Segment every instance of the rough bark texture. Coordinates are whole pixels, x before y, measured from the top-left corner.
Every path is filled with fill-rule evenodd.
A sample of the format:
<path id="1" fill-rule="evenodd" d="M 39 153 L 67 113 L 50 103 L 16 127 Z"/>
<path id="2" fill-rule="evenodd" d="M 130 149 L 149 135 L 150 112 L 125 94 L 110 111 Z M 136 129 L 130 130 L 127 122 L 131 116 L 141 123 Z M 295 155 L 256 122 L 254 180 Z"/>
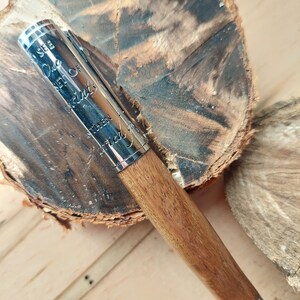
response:
<path id="1" fill-rule="evenodd" d="M 189 188 L 201 185 L 220 174 L 228 164 L 238 157 L 251 134 L 249 125 L 254 98 L 252 82 L 242 36 L 235 8 L 231 1 L 226 1 L 230 9 L 221 2 L 213 0 L 188 1 L 115 1 L 81 2 L 61 0 L 53 2 L 74 31 L 94 46 L 86 45 L 91 51 L 95 61 L 102 69 L 111 85 L 120 96 L 141 127 L 148 135 L 151 145 L 183 187 Z M 28 60 L 16 47 L 17 35 L 30 23 L 47 16 L 62 24 L 61 19 L 51 4 L 40 0 L 31 16 L 27 10 L 29 0 L 16 2 L 1 20 L 0 36 L 1 41 L 0 52 L 5 59 L 1 60 L 0 92 L 2 99 L 0 106 L 0 157 L 6 177 L 23 189 L 38 206 L 62 219 L 74 219 L 113 224 L 131 224 L 145 217 L 110 167 L 108 160 L 98 155 L 97 146 L 85 133 L 61 102 L 50 93 Z"/>
<path id="2" fill-rule="evenodd" d="M 300 291 L 300 160 L 300 149 L 299 145 L 300 137 L 300 99 L 278 103 L 256 117 L 254 127 L 257 131 L 256 135 L 241 157 L 230 169 L 226 176 L 226 188 L 228 200 L 235 216 L 258 247 L 286 274 L 289 284 Z"/>

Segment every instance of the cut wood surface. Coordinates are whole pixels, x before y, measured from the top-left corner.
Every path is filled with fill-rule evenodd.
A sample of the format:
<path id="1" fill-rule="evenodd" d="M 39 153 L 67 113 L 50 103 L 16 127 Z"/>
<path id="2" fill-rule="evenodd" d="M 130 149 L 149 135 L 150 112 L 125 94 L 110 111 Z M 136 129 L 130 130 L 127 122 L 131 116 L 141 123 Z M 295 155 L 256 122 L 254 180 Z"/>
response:
<path id="1" fill-rule="evenodd" d="M 142 123 L 154 147 L 181 184 L 185 187 L 197 186 L 211 178 L 218 176 L 225 166 L 237 156 L 248 139 L 249 124 L 254 97 L 251 76 L 238 17 L 232 1 L 226 1 L 230 9 L 218 0 L 204 1 L 159 1 L 155 0 L 139 1 L 102 1 L 95 4 L 77 1 L 60 0 L 52 1 L 78 35 L 93 45 L 108 57 L 112 68 L 111 72 L 115 77 L 111 79 L 130 97 L 129 101 L 138 111 L 136 119 Z"/>
<path id="2" fill-rule="evenodd" d="M 243 28 L 245 28 L 246 41 L 249 57 L 256 79 L 256 87 L 258 91 L 259 100 L 257 104 L 257 112 L 279 101 L 285 101 L 300 96 L 300 73 L 297 66 L 300 64 L 300 38 L 299 40 L 300 24 L 299 14 L 300 8 L 300 1 L 296 0 L 292 0 L 283 5 L 281 0 L 254 0 L 250 1 L 240 0 L 235 0 L 237 5 L 242 19 Z"/>
<path id="3" fill-rule="evenodd" d="M 279 103 L 265 110 L 255 119 L 254 127 L 257 131 L 254 138 L 241 157 L 230 169 L 226 176 L 226 185 L 227 197 L 234 215 L 258 247 L 286 274 L 289 284 L 300 291 L 300 158 L 300 99 Z"/>
<path id="4" fill-rule="evenodd" d="M 105 157 L 101 157 L 95 142 L 88 138 L 85 131 L 62 103 L 51 94 L 26 57 L 16 47 L 17 36 L 28 24 L 45 17 L 53 19 L 62 26 L 66 20 L 75 32 L 93 46 L 87 45 L 97 65 L 101 68 L 108 80 L 139 125 L 148 135 L 151 145 L 183 187 L 198 186 L 219 175 L 230 162 L 237 158 L 250 137 L 250 122 L 254 96 L 251 76 L 241 30 L 235 8 L 231 1 L 226 1 L 230 8 L 218 1 L 102 1 L 98 3 L 69 1 L 55 1 L 56 8 L 44 0 L 31 6 L 28 0 L 21 0 L 13 4 L 0 20 L 1 24 L 0 34 L 1 38 L 0 52 L 6 59 L 1 60 L 0 92 L 2 99 L 0 106 L 1 125 L 0 142 L 0 158 L 7 180 L 27 193 L 31 201 L 60 220 L 74 219 L 120 225 L 133 224 L 145 217 L 119 180 Z"/>
<path id="5" fill-rule="evenodd" d="M 256 126 L 259 131 L 254 141 L 247 150 L 238 165 L 230 171 L 231 175 L 227 187 L 229 201 L 238 220 L 260 249 L 281 269 L 291 285 L 299 289 L 299 242 L 300 238 L 299 229 L 300 225 L 299 218 L 299 134 L 297 130 L 299 114 L 299 104 L 297 99 L 300 95 L 300 73 L 297 66 L 300 62 L 300 42 L 299 38 L 300 24 L 299 19 L 300 1 L 291 1 L 286 5 L 282 6 L 282 1 L 277 0 L 273 1 L 252 1 L 236 0 L 243 22 L 248 46 L 250 60 L 257 78 L 257 85 L 260 98 L 256 112 L 257 117 Z M 279 103 L 283 101 L 287 104 Z M 284 26 L 279 25 L 283 22 Z"/>
<path id="6" fill-rule="evenodd" d="M 135 231 L 124 236 L 129 245 L 114 243 L 128 231 L 120 228 L 108 229 L 87 223 L 85 228 L 75 224 L 72 231 L 66 232 L 59 226 L 51 221 L 38 220 L 42 215 L 35 209 L 20 206 L 25 194 L 16 193 L 11 186 L 1 185 L 0 190 L 0 293 L 2 299 L 53 299 L 59 296 L 63 299 L 75 299 L 80 294 L 85 299 L 114 299 L 149 300 L 158 299 L 187 300 L 200 299 L 210 300 L 215 298 L 202 285 L 182 261 L 165 243 L 156 231 L 150 230 L 146 222 L 137 225 L 144 233 L 144 237 L 135 245 L 134 236 L 140 234 Z M 258 106 L 259 110 L 272 102 L 300 95 L 300 73 L 296 70 L 300 62 L 299 16 L 300 2 L 296 0 L 283 3 L 278 0 L 236 0 L 242 18 L 249 51 L 249 56 L 257 78 L 258 91 L 261 96 Z M 224 194 L 216 194 L 217 188 L 213 184 L 209 188 L 212 193 L 209 200 L 202 194 L 193 199 L 199 204 L 218 233 L 244 272 L 257 288 L 265 300 L 296 300 L 300 298 L 286 282 L 282 274 L 251 241 L 233 218 L 232 213 L 224 201 Z M 14 23 L 21 19 L 27 24 L 36 18 L 51 18 L 58 22 L 62 22 L 49 6 L 45 8 L 42 1 L 36 2 L 34 6 L 27 4 L 25 9 L 22 1 L 10 1 L 15 4 L 14 10 L 15 14 L 4 14 L 6 22 L 0 24 Z M 26 63 L 25 68 L 34 74 L 33 69 Z M 16 45 L 12 44 L 11 50 L 16 55 Z M 23 67 L 17 71 L 25 72 Z M 20 77 L 15 78 L 21 82 Z M 0 182 L 6 184 L 7 180 Z"/>
<path id="7" fill-rule="evenodd" d="M 0 13 L 1 15 L 3 10 L 4 11 L 9 5 L 9 0 L 0 0 Z"/>

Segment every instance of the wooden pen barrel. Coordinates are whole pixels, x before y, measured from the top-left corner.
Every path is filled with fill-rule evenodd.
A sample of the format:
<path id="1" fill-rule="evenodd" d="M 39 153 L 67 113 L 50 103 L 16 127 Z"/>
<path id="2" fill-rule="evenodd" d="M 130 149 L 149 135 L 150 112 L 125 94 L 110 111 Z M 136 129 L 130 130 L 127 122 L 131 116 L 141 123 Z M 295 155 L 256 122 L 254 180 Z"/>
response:
<path id="1" fill-rule="evenodd" d="M 133 197 L 137 202 L 150 220 L 163 237 L 183 258 L 186 262 L 200 278 L 220 299 L 229 300 L 235 299 L 240 300 L 261 299 L 258 293 L 236 263 L 210 224 L 189 197 L 187 193 L 174 181 L 173 177 L 154 152 L 150 150 L 139 160 L 118 174 L 119 176 Z"/>

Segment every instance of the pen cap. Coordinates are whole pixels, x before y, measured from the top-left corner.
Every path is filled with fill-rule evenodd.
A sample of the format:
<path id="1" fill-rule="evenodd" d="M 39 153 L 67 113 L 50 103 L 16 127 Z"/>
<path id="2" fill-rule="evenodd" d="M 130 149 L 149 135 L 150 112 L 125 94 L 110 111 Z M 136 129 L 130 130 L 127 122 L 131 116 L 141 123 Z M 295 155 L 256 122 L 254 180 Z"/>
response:
<path id="1" fill-rule="evenodd" d="M 149 149 L 145 136 L 134 126 L 127 114 L 121 106 L 117 98 L 111 89 L 105 81 L 90 59 L 87 52 L 71 31 L 63 32 L 52 20 L 43 20 L 28 27 L 19 37 L 18 42 L 21 47 L 31 59 L 39 71 L 41 75 L 51 88 L 69 107 L 71 112 L 75 114 L 79 121 L 86 129 L 87 135 L 95 139 L 99 146 L 99 151 L 107 155 L 118 171 L 133 163 Z"/>

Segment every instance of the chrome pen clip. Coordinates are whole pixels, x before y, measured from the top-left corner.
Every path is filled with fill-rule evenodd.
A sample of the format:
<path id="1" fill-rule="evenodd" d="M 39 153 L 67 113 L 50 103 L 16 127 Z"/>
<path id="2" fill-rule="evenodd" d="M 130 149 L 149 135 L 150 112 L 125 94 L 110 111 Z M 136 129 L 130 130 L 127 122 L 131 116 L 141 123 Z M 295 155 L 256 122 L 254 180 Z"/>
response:
<path id="1" fill-rule="evenodd" d="M 89 52 L 81 43 L 78 39 L 76 35 L 70 30 L 66 31 L 65 32 L 65 33 L 67 37 L 74 47 L 78 52 L 82 58 L 98 78 L 101 82 L 106 88 L 111 95 L 119 104 L 122 108 L 124 111 L 124 108 L 121 103 L 117 100 L 117 97 L 112 89 L 110 85 L 105 78 L 90 56 Z"/>
<path id="2" fill-rule="evenodd" d="M 72 44 L 84 60 L 87 63 L 89 63 L 88 55 L 89 57 L 89 55 L 87 51 L 81 44 L 75 34 L 70 30 L 66 31 L 65 32 L 65 33 L 67 37 Z"/>

